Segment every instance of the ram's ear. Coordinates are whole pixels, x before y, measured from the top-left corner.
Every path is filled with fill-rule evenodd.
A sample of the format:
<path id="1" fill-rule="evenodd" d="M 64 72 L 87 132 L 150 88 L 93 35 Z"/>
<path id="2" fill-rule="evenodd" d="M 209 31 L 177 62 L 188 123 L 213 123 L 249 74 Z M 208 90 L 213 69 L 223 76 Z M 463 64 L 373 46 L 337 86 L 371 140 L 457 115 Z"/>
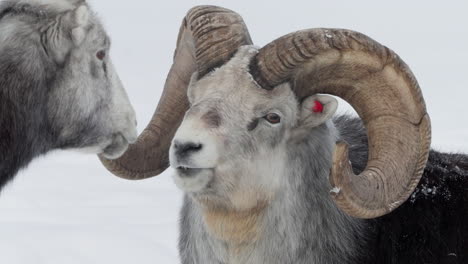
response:
<path id="1" fill-rule="evenodd" d="M 90 22 L 90 13 L 89 9 L 86 5 L 82 5 L 72 11 L 71 18 L 72 27 L 71 34 L 73 43 L 77 46 L 81 45 L 86 37 L 87 32 L 87 28 Z"/>
<path id="2" fill-rule="evenodd" d="M 187 90 L 187 94 L 189 101 L 190 104 L 192 104 L 195 98 L 195 85 L 198 80 L 199 73 L 196 71 L 192 74 Z"/>
<path id="3" fill-rule="evenodd" d="M 332 118 L 336 111 L 338 106 L 338 101 L 334 97 L 327 95 L 314 95 L 307 98 L 301 103 L 300 118 L 300 127 L 315 127 L 320 125 L 324 123 L 328 120 Z"/>

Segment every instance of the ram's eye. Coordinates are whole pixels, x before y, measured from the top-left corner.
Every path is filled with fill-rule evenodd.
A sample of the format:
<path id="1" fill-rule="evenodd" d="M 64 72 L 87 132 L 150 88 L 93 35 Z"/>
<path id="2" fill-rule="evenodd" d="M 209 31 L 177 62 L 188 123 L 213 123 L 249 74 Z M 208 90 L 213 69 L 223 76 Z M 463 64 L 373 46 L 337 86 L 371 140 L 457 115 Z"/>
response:
<path id="1" fill-rule="evenodd" d="M 272 113 L 267 114 L 264 118 L 265 119 L 270 123 L 272 124 L 276 124 L 280 123 L 281 119 L 281 118 L 278 114 Z"/>
<path id="2" fill-rule="evenodd" d="M 100 52 L 99 50 L 96 54 L 96 57 L 100 60 L 104 60 L 104 59 L 106 56 L 106 51 L 102 50 Z"/>

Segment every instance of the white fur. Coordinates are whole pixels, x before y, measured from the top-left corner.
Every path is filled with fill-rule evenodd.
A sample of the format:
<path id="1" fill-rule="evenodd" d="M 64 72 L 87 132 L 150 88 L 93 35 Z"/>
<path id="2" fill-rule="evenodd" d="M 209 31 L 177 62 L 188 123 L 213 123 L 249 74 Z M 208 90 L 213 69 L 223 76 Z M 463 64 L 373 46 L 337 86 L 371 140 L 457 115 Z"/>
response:
<path id="1" fill-rule="evenodd" d="M 77 46 L 81 45 L 83 42 L 86 36 L 85 30 L 81 27 L 79 27 L 72 30 L 72 37 L 73 43 Z"/>
<path id="2" fill-rule="evenodd" d="M 46 6 L 52 8 L 58 12 L 62 12 L 69 11 L 75 8 L 78 1 L 68 0 L 16 0 L 21 4 L 29 4 L 33 6 Z"/>
<path id="3" fill-rule="evenodd" d="M 131 104 L 127 93 L 118 75 L 114 65 L 111 59 L 109 59 L 107 64 L 108 66 L 108 75 L 112 83 L 112 87 L 114 87 L 112 95 L 113 96 L 112 103 L 113 112 L 116 113 L 113 117 L 113 121 L 119 130 L 126 140 L 130 143 L 136 143 L 138 136 L 136 115 L 134 109 Z"/>
<path id="4" fill-rule="evenodd" d="M 83 5 L 82 5 L 75 10 L 75 22 L 77 26 L 84 27 L 88 25 L 89 21 L 89 10 L 87 6 Z"/>
<path id="5" fill-rule="evenodd" d="M 177 187 L 186 192 L 197 192 L 205 188 L 209 183 L 213 177 L 213 171 L 211 170 L 204 170 L 199 173 L 198 174 L 191 177 L 181 177 L 179 174 L 175 173 L 173 175 L 173 179 Z"/>
<path id="6" fill-rule="evenodd" d="M 89 22 L 89 10 L 87 6 L 83 5 L 82 5 L 74 11 L 74 23 L 78 26 L 72 30 L 72 38 L 75 45 L 78 46 L 83 42 L 86 36 L 86 27 L 88 26 Z"/>
<path id="7" fill-rule="evenodd" d="M 333 117 L 338 107 L 338 101 L 334 97 L 327 95 L 313 95 L 304 100 L 302 104 L 301 119 L 305 120 L 310 127 L 314 127 L 322 124 Z M 315 106 L 315 101 L 319 101 L 323 106 L 323 112 L 313 112 L 312 108 Z"/>
<path id="8" fill-rule="evenodd" d="M 173 176 L 177 186 L 187 193 L 181 216 L 181 235 L 180 246 L 182 263 L 248 263 L 252 264 L 269 263 L 312 263 L 316 264 L 345 263 L 357 250 L 354 231 L 360 227 L 358 222 L 340 212 L 331 199 L 328 192 L 331 188 L 328 177 L 332 156 L 332 148 L 336 140 L 335 128 L 330 120 L 336 109 L 337 101 L 332 97 L 322 95 L 312 96 L 299 103 L 289 84 L 282 84 L 270 91 L 259 88 L 248 71 L 251 58 L 258 52 L 253 46 L 243 46 L 229 62 L 199 80 L 194 76 L 189 87 L 188 96 L 192 105 L 173 140 L 204 145 L 201 150 L 192 153 L 186 167 L 213 167 L 213 174 L 208 176 L 201 173 L 187 177 Z M 217 218 L 207 221 L 206 209 L 212 210 L 223 209 L 231 219 Z M 211 110 L 218 114 L 221 121 L 215 126 L 206 125 L 203 116 Z M 263 116 L 273 112 L 281 115 L 281 123 L 273 125 L 267 122 Z M 317 113 L 311 110 L 316 99 L 323 103 L 324 111 Z M 173 146 L 171 152 L 171 166 L 176 167 L 182 165 L 175 158 Z M 251 225 L 236 225 L 244 220 Z"/>
<path id="9" fill-rule="evenodd" d="M 111 144 L 113 142 L 109 139 L 102 142 L 98 145 L 88 147 L 73 149 L 71 149 L 71 151 L 82 152 L 80 153 L 90 154 L 94 154 L 101 153 L 105 147 Z"/>
<path id="10" fill-rule="evenodd" d="M 180 163 L 175 157 L 174 153 L 174 149 L 175 148 L 171 147 L 170 152 L 170 160 L 173 167 L 183 166 L 195 168 L 213 168 L 217 165 L 218 157 L 218 148 L 217 143 L 218 141 L 214 135 L 206 131 L 196 119 L 192 118 L 187 118 L 182 124 L 177 131 L 176 135 L 174 136 L 173 143 L 176 142 L 185 143 L 190 142 L 203 145 L 202 149 L 198 152 L 191 156 L 190 162 L 188 164 L 184 163 Z"/>

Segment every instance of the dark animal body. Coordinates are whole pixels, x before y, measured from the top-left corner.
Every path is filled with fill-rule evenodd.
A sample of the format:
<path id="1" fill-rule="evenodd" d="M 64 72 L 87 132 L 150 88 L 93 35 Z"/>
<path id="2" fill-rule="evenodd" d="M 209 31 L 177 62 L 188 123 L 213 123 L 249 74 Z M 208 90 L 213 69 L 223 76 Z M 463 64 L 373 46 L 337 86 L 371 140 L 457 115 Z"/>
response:
<path id="1" fill-rule="evenodd" d="M 52 81 L 55 68 L 46 58 L 45 54 L 38 49 L 31 49 L 30 43 L 24 43 L 24 47 L 4 47 L 0 59 L 0 188 L 4 186 L 18 171 L 22 167 L 29 163 L 33 158 L 46 152 L 53 147 L 52 140 L 54 134 L 51 126 L 44 117 L 47 116 L 47 101 L 49 90 L 52 86 L 46 85 Z M 39 57 L 36 63 L 29 64 L 27 59 L 32 56 Z"/>
<path id="2" fill-rule="evenodd" d="M 449 154 L 432 150 L 421 180 L 411 197 L 399 208 L 387 215 L 371 220 L 366 220 L 366 226 L 365 231 L 369 233 L 369 239 L 363 249 L 363 253 L 357 261 L 349 263 L 390 264 L 457 264 L 468 263 L 468 156 L 460 154 Z M 367 136 L 359 119 L 351 119 L 343 116 L 335 119 L 335 123 L 342 136 L 350 145 L 350 158 L 356 173 L 363 170 L 367 161 Z"/>

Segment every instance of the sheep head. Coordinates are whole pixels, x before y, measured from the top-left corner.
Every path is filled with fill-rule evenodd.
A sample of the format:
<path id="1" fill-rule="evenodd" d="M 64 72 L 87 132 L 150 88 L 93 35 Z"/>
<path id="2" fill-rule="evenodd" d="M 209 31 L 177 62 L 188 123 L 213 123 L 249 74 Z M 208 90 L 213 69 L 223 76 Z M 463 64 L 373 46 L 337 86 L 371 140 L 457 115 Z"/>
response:
<path id="1" fill-rule="evenodd" d="M 268 96 L 290 89 L 295 96 L 282 95 L 278 98 L 296 97 L 299 101 L 316 109 L 315 100 L 308 99 L 317 94 L 329 94 L 339 96 L 351 104 L 363 120 L 369 135 L 369 160 L 366 168 L 360 175 L 354 175 L 348 161 L 346 143 L 339 142 L 336 146 L 330 178 L 331 185 L 335 187 L 332 195 L 338 207 L 350 215 L 361 218 L 373 218 L 391 212 L 407 199 L 418 183 L 428 157 L 430 141 L 430 123 L 421 92 L 416 80 L 407 65 L 392 51 L 366 36 L 353 31 L 338 29 L 310 29 L 289 34 L 272 42 L 248 58 L 248 75 L 252 77 L 250 88 L 252 94 L 264 93 Z M 189 106 L 186 94 L 190 83 L 197 86 L 210 76 L 210 70 L 226 63 L 241 46 L 251 42 L 246 27 L 238 15 L 226 9 L 205 6 L 192 9 L 184 21 L 180 34 L 173 67 L 169 75 L 164 94 L 152 121 L 135 146 L 121 159 L 113 162 L 103 160 L 104 164 L 116 174 L 129 178 L 141 178 L 157 175 L 167 167 L 167 154 L 171 141 Z M 202 79 L 189 81 L 192 72 L 197 72 L 195 79 Z M 192 149 L 201 148 L 195 144 Z M 236 82 L 235 77 L 230 82 Z"/>
<path id="2" fill-rule="evenodd" d="M 219 68 L 198 79 L 198 74 L 194 74 L 188 88 L 188 96 L 190 107 L 175 135 L 170 150 L 170 164 L 176 170 L 173 176 L 176 184 L 198 202 L 209 208 L 221 208 L 245 211 L 270 202 L 291 177 L 290 173 L 302 171 L 289 161 L 297 156 L 295 149 L 311 136 L 317 144 L 310 151 L 310 157 L 318 157 L 323 163 L 322 170 L 325 174 L 332 158 L 332 148 L 336 139 L 331 119 L 337 107 L 337 100 L 327 95 L 312 95 L 299 104 L 289 83 L 282 83 L 270 91 L 261 88 L 254 80 L 249 71 L 249 65 L 258 52 L 258 48 L 249 45 L 240 47 L 235 56 Z"/>
<path id="3" fill-rule="evenodd" d="M 110 39 L 99 19 L 84 0 L 18 0 L 16 1 L 1 1 L 0 6 L 0 67 L 2 74 L 0 81 L 0 88 L 7 91 L 7 101 L 12 100 L 16 106 L 8 110 L 22 114 L 20 120 L 32 118 L 37 122 L 41 122 L 40 129 L 46 134 L 44 139 L 38 134 L 42 147 L 30 146 L 33 151 L 42 153 L 51 149 L 81 149 L 87 152 L 99 153 L 108 158 L 116 158 L 122 155 L 128 147 L 129 143 L 135 142 L 138 135 L 136 128 L 136 116 L 110 57 Z M 13 132 L 18 126 L 10 125 Z"/>

